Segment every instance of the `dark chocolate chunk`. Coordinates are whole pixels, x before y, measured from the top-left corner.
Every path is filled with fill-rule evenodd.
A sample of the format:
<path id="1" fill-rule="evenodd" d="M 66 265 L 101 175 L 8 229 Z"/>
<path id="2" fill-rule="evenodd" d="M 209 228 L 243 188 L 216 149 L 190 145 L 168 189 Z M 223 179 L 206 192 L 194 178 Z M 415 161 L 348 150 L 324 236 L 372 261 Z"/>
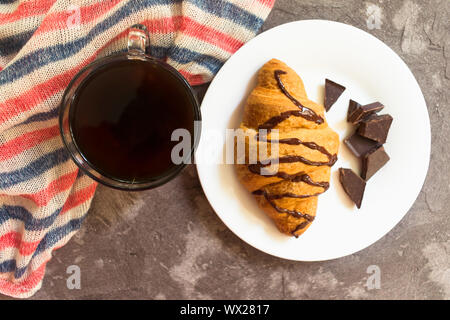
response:
<path id="1" fill-rule="evenodd" d="M 362 105 L 353 100 L 350 100 L 349 105 L 347 116 L 347 121 L 350 122 L 350 117 L 353 112 Z"/>
<path id="2" fill-rule="evenodd" d="M 387 163 L 390 159 L 390 158 L 382 146 L 381 147 L 365 155 L 362 160 L 362 172 L 361 177 L 367 181 Z"/>
<path id="3" fill-rule="evenodd" d="M 366 183 L 360 176 L 356 174 L 350 169 L 340 168 L 339 171 L 339 176 L 340 182 L 344 190 L 350 198 L 356 205 L 358 209 L 362 207 L 361 206 L 365 189 Z"/>
<path id="4" fill-rule="evenodd" d="M 346 145 L 352 152 L 355 156 L 359 157 L 359 158 L 364 156 L 368 153 L 380 147 L 382 145 L 377 142 L 366 138 L 361 136 L 357 133 L 355 132 L 353 135 L 343 141 Z"/>
<path id="5" fill-rule="evenodd" d="M 358 130 L 358 134 L 362 136 L 378 142 L 382 144 L 386 142 L 387 138 L 393 119 L 389 114 L 384 115 L 372 115 L 370 116 L 362 122 Z"/>
<path id="6" fill-rule="evenodd" d="M 360 106 L 359 106 L 349 115 L 348 116 L 348 122 L 350 122 L 353 124 L 357 124 L 369 116 L 382 110 L 385 107 L 380 102 L 376 102 L 371 104 Z"/>
<path id="7" fill-rule="evenodd" d="M 328 79 L 326 79 L 325 90 L 325 103 L 324 103 L 326 111 L 329 111 L 330 109 L 346 89 L 345 87 L 332 81 Z"/>

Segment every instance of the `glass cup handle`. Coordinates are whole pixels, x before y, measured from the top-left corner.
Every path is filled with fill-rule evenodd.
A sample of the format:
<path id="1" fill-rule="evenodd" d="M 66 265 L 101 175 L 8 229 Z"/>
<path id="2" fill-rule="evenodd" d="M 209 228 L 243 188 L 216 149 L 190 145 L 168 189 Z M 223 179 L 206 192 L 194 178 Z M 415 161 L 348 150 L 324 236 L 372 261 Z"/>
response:
<path id="1" fill-rule="evenodd" d="M 141 54 L 145 54 L 149 45 L 149 36 L 147 28 L 141 24 L 136 24 L 129 28 L 128 39 L 128 45 L 127 45 L 129 53 Z"/>

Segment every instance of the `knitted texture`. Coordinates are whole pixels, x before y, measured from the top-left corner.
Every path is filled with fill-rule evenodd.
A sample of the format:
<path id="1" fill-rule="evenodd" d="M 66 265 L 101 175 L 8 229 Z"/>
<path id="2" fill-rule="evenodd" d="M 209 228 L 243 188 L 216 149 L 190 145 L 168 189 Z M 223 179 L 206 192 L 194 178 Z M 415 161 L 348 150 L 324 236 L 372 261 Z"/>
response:
<path id="1" fill-rule="evenodd" d="M 88 210 L 97 184 L 78 170 L 63 147 L 57 123 L 58 107 L 65 88 L 79 70 L 99 57 L 126 50 L 127 29 L 135 23 L 144 24 L 149 30 L 152 56 L 165 60 L 177 69 L 194 85 L 209 81 L 229 56 L 255 35 L 270 11 L 274 0 L 84 0 L 44 0 L 26 1 L 0 0 L 0 293 L 15 297 L 30 297 L 41 287 L 46 265 L 55 249 L 65 245 L 80 227 Z"/>

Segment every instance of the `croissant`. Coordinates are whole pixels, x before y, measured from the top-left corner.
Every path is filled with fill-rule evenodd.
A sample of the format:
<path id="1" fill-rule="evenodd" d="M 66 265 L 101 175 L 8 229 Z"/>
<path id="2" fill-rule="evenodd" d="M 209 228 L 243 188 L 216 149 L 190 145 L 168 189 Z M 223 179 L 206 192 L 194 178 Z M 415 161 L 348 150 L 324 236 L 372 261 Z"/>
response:
<path id="1" fill-rule="evenodd" d="M 264 65 L 258 74 L 257 85 L 247 99 L 240 128 L 245 137 L 244 159 L 237 161 L 236 167 L 238 178 L 245 188 L 253 194 L 262 210 L 271 218 L 282 233 L 297 237 L 307 230 L 315 218 L 319 195 L 328 190 L 329 186 L 331 167 L 336 163 L 339 144 L 339 135 L 328 126 L 324 115 L 325 111 L 324 107 L 308 99 L 302 79 L 284 63 L 273 58 Z M 277 171 L 262 174 L 262 169 L 266 167 L 269 159 L 278 161 Z M 258 153 L 256 161 L 251 162 L 249 153 L 252 148 L 267 150 L 267 156 L 263 157 Z M 271 154 L 273 144 L 277 144 L 278 154 Z"/>

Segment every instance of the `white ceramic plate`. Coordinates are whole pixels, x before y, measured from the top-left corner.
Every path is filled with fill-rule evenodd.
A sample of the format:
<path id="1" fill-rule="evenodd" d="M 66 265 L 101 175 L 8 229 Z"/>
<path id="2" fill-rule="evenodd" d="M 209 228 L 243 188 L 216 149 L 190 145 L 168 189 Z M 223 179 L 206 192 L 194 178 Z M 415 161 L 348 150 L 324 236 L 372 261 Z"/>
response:
<path id="1" fill-rule="evenodd" d="M 430 126 L 426 104 L 418 84 L 408 67 L 394 51 L 370 34 L 351 26 L 329 21 L 309 20 L 284 24 L 261 34 L 249 42 L 228 60 L 212 82 L 202 104 L 202 135 L 196 154 L 198 174 L 205 193 L 210 203 L 223 222 L 239 237 L 252 246 L 269 254 L 290 260 L 309 261 L 319 261 L 337 258 L 357 252 L 372 244 L 389 232 L 404 216 L 413 204 L 421 189 L 427 172 L 430 154 Z M 238 180 L 232 165 L 205 163 L 204 154 L 218 160 L 223 158 L 224 140 L 218 143 L 211 139 L 211 132 L 225 132 L 225 128 L 238 128 L 242 115 L 245 100 L 255 85 L 255 74 L 270 58 L 277 58 L 285 62 L 303 78 L 309 98 L 323 104 L 325 78 L 332 79 L 348 88 L 326 116 L 331 127 L 338 132 L 342 141 L 353 129 L 345 120 L 350 98 L 363 104 L 379 101 L 385 104 L 384 113 L 392 114 L 394 121 L 385 147 L 392 160 L 368 182 L 361 210 L 357 209 L 346 196 L 339 182 L 337 172 L 339 167 L 349 167 L 359 171 L 359 163 L 342 143 L 339 152 L 339 160 L 333 168 L 330 190 L 319 197 L 317 216 L 310 228 L 298 239 L 281 234 L 263 211 L 259 209 L 253 196 L 242 187 Z M 215 153 L 210 151 L 219 145 Z"/>

